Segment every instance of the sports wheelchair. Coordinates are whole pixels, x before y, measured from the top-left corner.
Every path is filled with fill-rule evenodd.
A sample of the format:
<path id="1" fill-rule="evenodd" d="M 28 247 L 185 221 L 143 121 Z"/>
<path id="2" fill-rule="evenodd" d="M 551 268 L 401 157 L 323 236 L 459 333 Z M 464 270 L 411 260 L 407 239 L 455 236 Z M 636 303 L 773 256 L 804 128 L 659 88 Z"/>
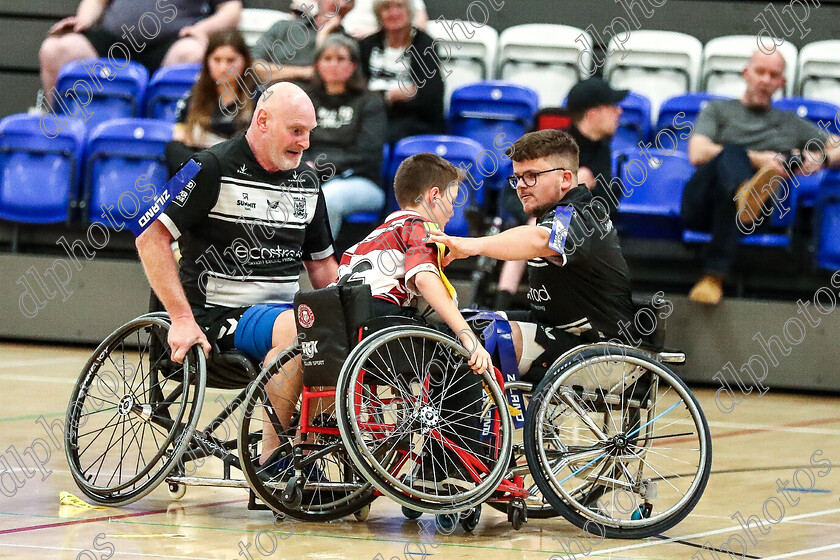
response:
<path id="1" fill-rule="evenodd" d="M 345 490 L 336 490 L 335 485 L 323 484 L 324 491 L 309 492 L 309 499 L 290 508 L 265 488 L 272 486 L 259 466 L 262 435 L 260 420 L 246 416 L 256 410 L 256 395 L 265 394 L 266 384 L 282 365 L 299 354 L 299 344 L 285 351 L 261 371 L 249 358 L 235 351 L 223 352 L 214 347 L 207 360 L 198 346 L 191 348 L 181 365 L 172 361 L 167 341 L 170 320 L 153 294 L 149 313 L 129 321 L 106 338 L 92 354 L 76 382 L 66 414 L 65 449 L 72 476 L 83 493 L 95 503 L 113 506 L 127 505 L 145 496 L 163 481 L 168 482 L 170 497 L 180 499 L 189 485 L 250 488 L 249 480 L 260 480 L 257 488 L 268 507 L 306 519 L 330 519 L 353 513 L 365 515 L 364 505 L 373 499 L 371 488 L 358 476 L 355 483 L 348 462 L 322 442 L 327 451 L 307 457 L 307 464 L 317 462 L 319 477 L 339 476 Z M 203 430 L 197 430 L 206 387 L 241 390 Z M 326 431 L 308 422 L 308 395 L 304 393 L 302 417 L 299 403 L 288 430 L 276 429 L 283 450 L 291 448 L 297 432 Z M 216 478 L 194 476 L 210 456 L 222 460 L 223 477 Z M 265 404 L 266 416 L 273 425 L 281 426 L 273 409 Z M 250 492 L 249 509 L 265 509 Z M 243 472 L 244 478 L 232 478 L 231 466 Z M 320 414 L 318 421 L 329 423 L 328 415 Z M 232 423 L 238 433 L 232 435 L 227 424 Z M 280 478 L 287 473 L 274 473 Z"/>

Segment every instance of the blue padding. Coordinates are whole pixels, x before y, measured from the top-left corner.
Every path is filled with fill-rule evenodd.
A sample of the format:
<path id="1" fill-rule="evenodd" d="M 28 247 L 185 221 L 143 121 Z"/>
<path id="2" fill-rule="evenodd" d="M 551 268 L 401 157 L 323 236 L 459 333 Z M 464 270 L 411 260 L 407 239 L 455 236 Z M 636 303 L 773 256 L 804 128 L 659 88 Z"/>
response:
<path id="1" fill-rule="evenodd" d="M 234 336 L 234 344 L 237 349 L 251 358 L 261 362 L 272 347 L 273 326 L 278 316 L 285 311 L 293 309 L 291 304 L 264 304 L 254 306 L 245 311 L 238 323 Z"/>
<path id="2" fill-rule="evenodd" d="M 161 215 L 166 208 L 178 195 L 181 191 L 191 183 L 193 179 L 201 169 L 200 165 L 193 160 L 189 160 L 164 186 L 160 194 L 139 211 L 136 216 L 128 221 L 128 226 L 134 235 L 138 236 Z"/>

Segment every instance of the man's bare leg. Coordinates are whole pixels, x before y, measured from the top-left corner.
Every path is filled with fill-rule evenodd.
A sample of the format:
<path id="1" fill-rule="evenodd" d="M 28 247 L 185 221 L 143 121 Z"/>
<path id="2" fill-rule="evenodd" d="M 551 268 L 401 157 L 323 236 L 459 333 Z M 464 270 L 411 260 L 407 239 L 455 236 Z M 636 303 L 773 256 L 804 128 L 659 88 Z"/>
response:
<path id="1" fill-rule="evenodd" d="M 299 357 L 280 365 L 280 369 L 265 386 L 271 404 L 283 428 L 288 428 L 302 389 L 302 370 Z M 267 354 L 264 362 L 265 366 L 269 365 L 281 352 L 293 344 L 296 338 L 296 330 L 293 311 L 289 310 L 280 314 L 275 321 L 272 336 L 272 348 Z M 264 412 L 264 419 L 262 441 L 261 463 L 265 461 L 268 457 L 280 444 L 279 438 Z"/>

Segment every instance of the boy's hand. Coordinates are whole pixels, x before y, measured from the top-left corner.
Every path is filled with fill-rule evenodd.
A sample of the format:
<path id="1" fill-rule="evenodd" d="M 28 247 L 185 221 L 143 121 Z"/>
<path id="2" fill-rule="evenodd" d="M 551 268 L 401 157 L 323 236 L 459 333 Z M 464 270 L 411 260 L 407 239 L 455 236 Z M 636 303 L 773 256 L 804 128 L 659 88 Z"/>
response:
<path id="1" fill-rule="evenodd" d="M 479 346 L 471 356 L 469 363 L 474 374 L 480 375 L 492 368 L 492 361 L 490 355 L 483 346 Z"/>
<path id="2" fill-rule="evenodd" d="M 471 331 L 463 331 L 459 337 L 461 343 L 468 351 L 472 350 L 469 362 L 468 362 L 474 374 L 479 375 L 492 368 L 492 360 L 490 355 L 478 339 L 473 335 Z"/>
<path id="3" fill-rule="evenodd" d="M 445 244 L 449 248 L 449 252 L 444 257 L 442 261 L 443 267 L 448 266 L 452 261 L 469 257 L 478 254 L 478 250 L 474 247 L 476 239 L 472 238 L 466 238 L 449 236 L 441 231 L 434 231 L 429 233 L 429 240 L 433 242 Z"/>

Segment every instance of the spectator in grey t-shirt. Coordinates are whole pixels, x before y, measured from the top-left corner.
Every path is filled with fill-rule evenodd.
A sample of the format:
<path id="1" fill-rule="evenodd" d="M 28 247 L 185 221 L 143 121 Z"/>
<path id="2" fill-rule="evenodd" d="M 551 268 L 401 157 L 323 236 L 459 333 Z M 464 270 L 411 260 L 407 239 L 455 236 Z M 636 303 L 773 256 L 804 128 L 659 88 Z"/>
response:
<path id="1" fill-rule="evenodd" d="M 292 12 L 298 16 L 295 20 L 280 20 L 265 32 L 252 50 L 253 59 L 263 62 L 254 67 L 263 83 L 282 81 L 309 81 L 313 76 L 316 50 L 328 35 L 335 33 L 347 34 L 342 25 L 343 18 L 355 6 L 355 0 L 332 0 L 320 3 L 308 3 L 296 0 L 292 4 Z"/>
<path id="2" fill-rule="evenodd" d="M 52 26 L 39 51 L 43 89 L 47 96 L 47 102 L 51 104 L 58 73 L 63 65 L 74 60 L 100 57 L 133 60 L 146 66 L 151 74 L 160 66 L 202 61 L 209 33 L 236 28 L 242 8 L 242 0 L 160 0 L 146 2 L 135 0 L 81 0 L 75 16 L 67 17 Z M 91 82 L 97 79 L 91 74 Z M 120 66 L 112 63 L 115 70 Z"/>
<path id="3" fill-rule="evenodd" d="M 783 202 L 791 189 L 783 182 L 794 174 L 810 174 L 824 166 L 840 166 L 840 138 L 828 132 L 825 126 L 819 128 L 792 113 L 781 111 L 771 106 L 771 98 L 785 83 L 785 60 L 778 51 L 768 55 L 756 50 L 742 73 L 747 87 L 742 99 L 710 102 L 699 114 L 689 146 L 689 159 L 698 168 L 685 187 L 682 203 L 682 214 L 686 228 L 712 232 L 712 239 L 704 263 L 704 276 L 691 290 L 690 299 L 707 304 L 716 304 L 721 300 L 723 283 L 730 271 L 741 232 L 750 233 L 760 226 L 766 227 L 772 219 L 765 207 L 768 197 Z M 802 163 L 792 163 L 791 156 L 799 156 Z"/>

